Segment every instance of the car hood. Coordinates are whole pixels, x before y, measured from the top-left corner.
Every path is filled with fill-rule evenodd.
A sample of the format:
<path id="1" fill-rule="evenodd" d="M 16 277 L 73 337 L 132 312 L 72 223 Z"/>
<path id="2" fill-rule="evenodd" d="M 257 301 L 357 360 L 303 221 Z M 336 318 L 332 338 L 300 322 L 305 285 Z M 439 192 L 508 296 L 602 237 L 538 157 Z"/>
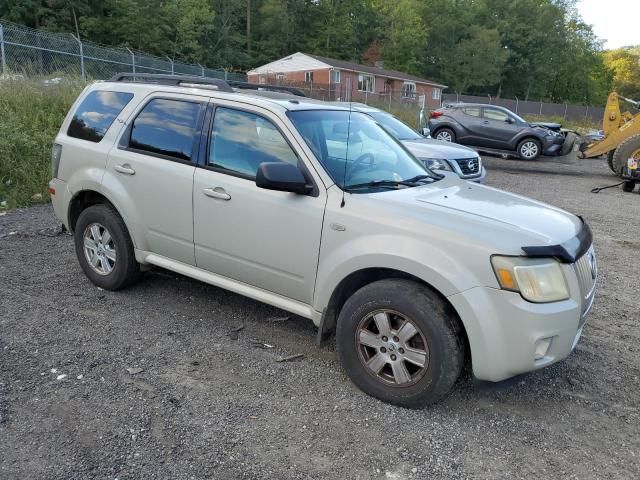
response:
<path id="1" fill-rule="evenodd" d="M 479 243 L 483 243 L 489 246 L 500 246 L 505 251 L 521 254 L 521 246 L 544 246 L 561 244 L 575 237 L 582 228 L 582 222 L 580 218 L 563 210 L 532 199 L 493 188 L 460 180 L 454 174 L 448 173 L 443 179 L 431 185 L 388 192 L 378 195 L 393 205 L 397 215 L 408 214 L 422 223 L 430 223 L 433 227 L 449 230 L 448 236 L 455 235 L 471 236 Z"/>
<path id="2" fill-rule="evenodd" d="M 465 158 L 476 158 L 478 155 L 476 151 L 467 147 L 460 145 L 429 138 L 424 138 L 413 140 L 403 140 L 402 142 L 409 151 L 417 158 L 430 158 L 450 160 Z"/>

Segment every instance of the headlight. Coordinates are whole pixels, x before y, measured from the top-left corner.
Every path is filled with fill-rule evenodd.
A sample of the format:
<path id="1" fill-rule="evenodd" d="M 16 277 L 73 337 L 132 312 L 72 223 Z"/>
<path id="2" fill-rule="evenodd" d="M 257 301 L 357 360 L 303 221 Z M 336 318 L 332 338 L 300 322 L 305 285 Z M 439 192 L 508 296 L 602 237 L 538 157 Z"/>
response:
<path id="1" fill-rule="evenodd" d="M 447 161 L 442 159 L 430 158 L 419 158 L 419 160 L 423 162 L 429 169 L 434 170 L 445 170 L 452 171 Z"/>
<path id="2" fill-rule="evenodd" d="M 569 299 L 568 287 L 560 264 L 552 259 L 536 259 L 521 257 L 496 256 L 491 258 L 493 268 L 501 288 L 512 291 L 519 292 L 524 299 L 536 303 L 546 303 Z"/>

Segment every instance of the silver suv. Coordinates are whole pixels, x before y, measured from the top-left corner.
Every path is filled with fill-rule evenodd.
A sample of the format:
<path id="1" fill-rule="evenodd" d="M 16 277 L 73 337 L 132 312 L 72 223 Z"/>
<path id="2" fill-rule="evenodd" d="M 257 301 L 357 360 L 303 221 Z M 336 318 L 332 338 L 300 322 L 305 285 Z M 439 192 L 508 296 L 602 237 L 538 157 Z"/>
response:
<path id="1" fill-rule="evenodd" d="M 581 218 L 533 200 L 461 180 L 456 174 L 436 174 L 414 158 L 370 116 L 341 107 L 298 99 L 267 98 L 252 90 L 233 88 L 221 80 L 124 74 L 86 88 L 72 107 L 54 143 L 50 189 L 56 214 L 74 235 L 77 258 L 88 279 L 104 289 L 119 290 L 139 280 L 142 271 L 155 265 L 236 292 L 312 320 L 319 329 L 319 341 L 335 335 L 340 360 L 351 379 L 365 392 L 390 403 L 416 408 L 440 399 L 453 385 L 466 361 L 478 379 L 496 381 L 549 365 L 567 356 L 577 344 L 594 298 L 596 264 L 590 229 Z"/>

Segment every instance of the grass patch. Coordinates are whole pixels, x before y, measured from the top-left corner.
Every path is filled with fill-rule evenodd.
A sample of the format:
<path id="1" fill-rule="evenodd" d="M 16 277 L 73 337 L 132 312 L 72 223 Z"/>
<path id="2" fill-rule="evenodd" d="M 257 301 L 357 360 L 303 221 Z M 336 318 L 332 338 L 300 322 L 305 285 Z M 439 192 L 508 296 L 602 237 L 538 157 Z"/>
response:
<path id="1" fill-rule="evenodd" d="M 70 107 L 84 86 L 81 82 L 71 81 L 56 85 L 46 85 L 36 78 L 29 80 L 10 80 L 0 81 L 0 209 L 20 207 L 49 201 L 47 186 L 51 174 L 50 167 L 50 159 L 52 143 Z"/>

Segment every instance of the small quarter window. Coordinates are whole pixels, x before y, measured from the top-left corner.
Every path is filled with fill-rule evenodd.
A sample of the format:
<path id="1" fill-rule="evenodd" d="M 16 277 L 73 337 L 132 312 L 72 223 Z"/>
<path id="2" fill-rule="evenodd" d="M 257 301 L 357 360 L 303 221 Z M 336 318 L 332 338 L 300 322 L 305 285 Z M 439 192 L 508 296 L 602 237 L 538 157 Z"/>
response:
<path id="1" fill-rule="evenodd" d="M 134 121 L 132 127 L 129 147 L 134 149 L 161 155 L 169 156 L 178 159 L 187 161 L 191 159 L 195 136 L 201 107 L 199 103 L 166 99 L 153 99 L 147 104 Z"/>
<path id="2" fill-rule="evenodd" d="M 254 178 L 261 162 L 285 162 L 298 165 L 298 158 L 280 132 L 270 121 L 252 113 L 240 111 L 220 107 L 215 110 L 212 137 L 212 142 L 208 164 L 215 168 L 235 174 Z"/>
<path id="3" fill-rule="evenodd" d="M 133 97 L 133 94 L 124 92 L 102 91 L 93 91 L 87 95 L 78 107 L 72 119 L 67 132 L 68 136 L 94 142 L 100 142 L 116 118 Z"/>

